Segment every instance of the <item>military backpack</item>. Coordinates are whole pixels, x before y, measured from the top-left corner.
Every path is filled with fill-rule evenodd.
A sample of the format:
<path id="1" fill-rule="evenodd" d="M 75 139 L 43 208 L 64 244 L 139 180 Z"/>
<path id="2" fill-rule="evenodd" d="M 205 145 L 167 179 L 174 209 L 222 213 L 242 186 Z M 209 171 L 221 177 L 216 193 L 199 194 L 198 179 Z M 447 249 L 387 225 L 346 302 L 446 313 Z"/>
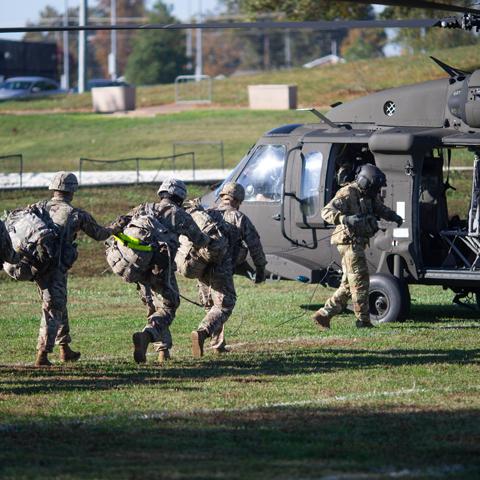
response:
<path id="1" fill-rule="evenodd" d="M 172 254 L 177 246 L 176 235 L 163 225 L 154 214 L 151 204 L 144 204 L 137 211 L 123 231 L 107 241 L 106 257 L 107 262 L 114 273 L 122 277 L 128 283 L 141 282 L 154 267 L 161 270 L 171 268 L 173 261 Z"/>

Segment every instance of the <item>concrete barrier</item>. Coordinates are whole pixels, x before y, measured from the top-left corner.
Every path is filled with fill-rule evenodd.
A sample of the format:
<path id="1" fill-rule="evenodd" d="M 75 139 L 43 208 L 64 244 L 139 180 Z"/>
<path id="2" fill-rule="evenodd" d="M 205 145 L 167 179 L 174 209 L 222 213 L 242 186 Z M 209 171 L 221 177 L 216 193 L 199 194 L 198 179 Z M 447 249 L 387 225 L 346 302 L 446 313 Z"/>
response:
<path id="1" fill-rule="evenodd" d="M 133 86 L 114 86 L 110 87 L 93 88 L 91 89 L 92 96 L 93 110 L 97 113 L 105 113 L 122 112 L 131 110 L 135 110 L 136 100 L 136 88 Z"/>
<path id="2" fill-rule="evenodd" d="M 257 109 L 268 110 L 282 110 L 297 109 L 297 85 L 291 85 L 273 84 L 271 85 L 249 85 L 248 88 L 249 103 L 250 109 L 259 110 Z"/>

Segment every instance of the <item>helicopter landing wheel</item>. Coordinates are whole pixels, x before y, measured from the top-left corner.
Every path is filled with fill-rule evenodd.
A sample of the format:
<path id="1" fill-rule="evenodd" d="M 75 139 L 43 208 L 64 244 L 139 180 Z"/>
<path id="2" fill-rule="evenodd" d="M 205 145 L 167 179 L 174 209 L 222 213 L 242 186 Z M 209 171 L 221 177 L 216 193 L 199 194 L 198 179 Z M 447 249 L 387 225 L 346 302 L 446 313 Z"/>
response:
<path id="1" fill-rule="evenodd" d="M 373 324 L 404 321 L 408 308 L 407 301 L 409 304 L 407 296 L 408 287 L 404 288 L 396 277 L 386 274 L 375 274 L 370 277 L 369 299 L 370 317 Z"/>

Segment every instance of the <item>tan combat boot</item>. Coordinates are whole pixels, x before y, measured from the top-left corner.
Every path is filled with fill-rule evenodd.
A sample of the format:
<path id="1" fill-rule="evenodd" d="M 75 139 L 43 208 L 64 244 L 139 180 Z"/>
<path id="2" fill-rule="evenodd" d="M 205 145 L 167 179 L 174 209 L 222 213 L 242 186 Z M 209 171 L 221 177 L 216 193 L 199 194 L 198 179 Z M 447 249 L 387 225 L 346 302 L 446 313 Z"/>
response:
<path id="1" fill-rule="evenodd" d="M 35 367 L 48 367 L 52 366 L 52 364 L 48 359 L 48 353 L 44 351 L 38 351 L 37 354 L 35 363 Z"/>
<path id="2" fill-rule="evenodd" d="M 76 352 L 72 350 L 68 344 L 64 345 L 60 345 L 60 360 L 63 362 L 74 362 L 78 360 L 80 358 L 81 354 L 80 352 Z"/>
<path id="3" fill-rule="evenodd" d="M 217 355 L 222 355 L 231 352 L 231 349 L 228 347 L 226 346 L 222 346 L 218 348 L 213 348 L 213 352 Z"/>
<path id="4" fill-rule="evenodd" d="M 321 308 L 311 317 L 312 319 L 316 324 L 318 326 L 323 329 L 330 329 L 330 318 L 322 308 Z"/>
<path id="5" fill-rule="evenodd" d="M 163 364 L 171 359 L 170 353 L 168 349 L 167 350 L 163 350 L 159 351 L 158 356 L 158 362 L 161 364 Z"/>
<path id="6" fill-rule="evenodd" d="M 191 336 L 192 344 L 192 353 L 193 357 L 198 358 L 202 357 L 204 352 L 204 343 L 208 336 L 207 332 L 204 330 L 197 330 L 192 332 Z"/>
<path id="7" fill-rule="evenodd" d="M 151 336 L 146 332 L 135 332 L 132 337 L 134 348 L 134 352 L 133 356 L 136 363 L 146 363 L 146 354 L 148 346 L 151 340 Z"/>

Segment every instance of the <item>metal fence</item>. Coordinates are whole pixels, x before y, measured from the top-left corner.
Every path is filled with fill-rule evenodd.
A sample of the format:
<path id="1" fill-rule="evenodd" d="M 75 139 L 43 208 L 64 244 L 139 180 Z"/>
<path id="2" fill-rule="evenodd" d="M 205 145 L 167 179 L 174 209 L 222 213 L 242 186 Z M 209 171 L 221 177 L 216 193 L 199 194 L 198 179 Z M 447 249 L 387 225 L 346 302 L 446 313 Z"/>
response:
<path id="1" fill-rule="evenodd" d="M 206 75 L 182 75 L 177 77 L 174 82 L 175 88 L 175 102 L 178 104 L 196 104 L 194 103 L 207 104 L 212 102 L 212 80 L 210 76 Z"/>
<path id="2" fill-rule="evenodd" d="M 172 151 L 173 155 L 177 155 L 177 150 L 178 152 L 179 147 L 206 146 L 213 146 L 218 148 L 220 164 L 220 168 L 223 170 L 225 168 L 224 149 L 224 145 L 223 141 L 177 141 L 172 144 Z M 195 150 L 197 157 L 197 161 L 199 156 L 199 151 Z"/>
<path id="3" fill-rule="evenodd" d="M 97 167 L 101 166 L 104 171 L 113 171 L 112 165 L 119 165 L 123 166 L 127 165 L 127 168 L 121 168 L 118 170 L 128 170 L 128 164 L 132 166 L 131 170 L 135 171 L 136 177 L 136 184 L 140 183 L 141 171 L 141 167 L 142 163 L 149 163 L 160 162 L 165 164 L 169 161 L 172 171 L 177 170 L 177 159 L 182 158 L 190 158 L 193 179 L 195 180 L 196 165 L 194 152 L 187 152 L 168 156 L 148 157 L 135 157 L 122 159 L 104 160 L 86 158 L 82 157 L 79 161 L 79 182 L 81 185 L 82 179 L 82 173 L 86 171 L 85 166 L 88 163 L 96 165 Z M 158 175 L 161 171 L 166 169 L 161 167 L 157 169 L 157 174 L 149 182 L 155 182 Z M 148 168 L 144 170 L 154 170 L 156 169 Z"/>
<path id="4" fill-rule="evenodd" d="M 6 155 L 0 156 L 0 174 L 18 174 L 18 180 L 19 188 L 22 188 L 23 184 L 23 154 L 14 154 L 10 155 Z"/>

